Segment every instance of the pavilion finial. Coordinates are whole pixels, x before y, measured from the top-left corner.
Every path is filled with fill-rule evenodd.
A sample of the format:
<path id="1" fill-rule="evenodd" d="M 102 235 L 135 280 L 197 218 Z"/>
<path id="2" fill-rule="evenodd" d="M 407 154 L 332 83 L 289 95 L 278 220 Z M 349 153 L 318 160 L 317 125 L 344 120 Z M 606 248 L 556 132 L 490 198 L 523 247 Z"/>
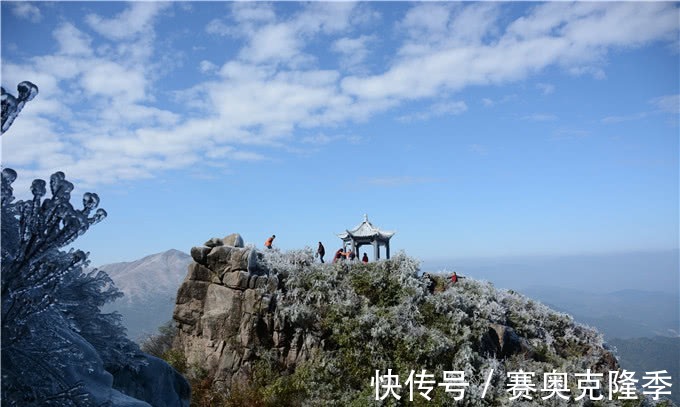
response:
<path id="1" fill-rule="evenodd" d="M 367 214 L 362 215 L 364 216 L 364 222 L 368 222 L 368 219 Z"/>

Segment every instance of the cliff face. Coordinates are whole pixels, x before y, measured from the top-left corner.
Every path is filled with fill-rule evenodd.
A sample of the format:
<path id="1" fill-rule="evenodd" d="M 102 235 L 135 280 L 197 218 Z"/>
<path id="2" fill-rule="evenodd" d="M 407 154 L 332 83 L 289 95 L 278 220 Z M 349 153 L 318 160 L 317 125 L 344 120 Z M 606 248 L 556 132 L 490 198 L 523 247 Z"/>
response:
<path id="1" fill-rule="evenodd" d="M 276 250 L 261 252 L 243 246 L 241 236 L 231 235 L 223 239 L 213 239 L 191 250 L 193 262 L 178 292 L 174 316 L 179 329 L 174 346 L 185 355 L 188 365 L 202 369 L 220 389 L 248 388 L 256 380 L 260 388 L 249 395 L 273 404 L 312 405 L 333 402 L 347 405 L 369 401 L 374 393 L 369 380 L 377 370 L 392 369 L 401 373 L 423 369 L 440 376 L 444 370 L 463 370 L 470 379 L 469 399 L 481 399 L 483 381 L 479 372 L 494 371 L 491 389 L 486 393 L 486 400 L 497 405 L 507 404 L 506 372 L 520 370 L 536 372 L 536 378 L 555 369 L 573 374 L 589 369 L 604 373 L 618 368 L 616 359 L 603 345 L 601 335 L 589 328 L 578 325 L 567 315 L 557 313 L 514 292 L 497 290 L 490 284 L 468 278 L 450 286 L 442 276 L 433 276 L 437 288 L 431 293 L 429 282 L 419 276 L 417 263 L 401 253 L 391 260 L 372 263 L 316 264 L 311 249 L 282 254 Z M 435 388 L 436 400 L 447 405 L 450 396 Z"/>
<path id="2" fill-rule="evenodd" d="M 175 341 L 175 348 L 182 350 L 189 366 L 199 366 L 208 372 L 215 382 L 230 387 L 238 383 L 245 383 L 251 375 L 254 363 L 258 357 L 257 349 L 267 348 L 275 350 L 285 367 L 293 369 L 299 361 L 306 360 L 310 349 L 319 346 L 310 337 L 303 338 L 285 325 L 282 316 L 277 311 L 276 298 L 280 283 L 279 278 L 262 265 L 262 254 L 251 248 L 243 248 L 243 241 L 239 235 L 230 235 L 223 239 L 211 239 L 202 246 L 192 248 L 191 255 L 194 261 L 189 266 L 186 278 L 178 290 L 176 305 L 173 316 L 178 325 L 179 331 Z"/>

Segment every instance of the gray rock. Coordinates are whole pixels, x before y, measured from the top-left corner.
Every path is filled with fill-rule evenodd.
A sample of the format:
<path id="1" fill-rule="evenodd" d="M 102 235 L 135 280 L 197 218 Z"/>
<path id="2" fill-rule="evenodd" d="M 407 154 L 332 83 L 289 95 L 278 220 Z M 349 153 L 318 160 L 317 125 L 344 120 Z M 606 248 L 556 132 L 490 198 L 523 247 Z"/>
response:
<path id="1" fill-rule="evenodd" d="M 211 270 L 200 264 L 194 262 L 189 265 L 188 269 L 188 273 L 187 280 L 203 281 L 208 282 L 212 281 L 213 274 Z"/>
<path id="2" fill-rule="evenodd" d="M 246 271 L 248 270 L 248 257 L 250 254 L 250 249 L 230 247 L 231 246 L 220 246 L 212 249 L 206 258 L 208 268 L 218 273 L 241 270 Z"/>
<path id="3" fill-rule="evenodd" d="M 205 369 L 214 377 L 214 384 L 229 386 L 247 379 L 257 354 L 254 350 L 258 346 L 265 346 L 277 350 L 280 362 L 288 367 L 286 360 L 296 364 L 309 358 L 320 345 L 317 339 L 300 334 L 295 339 L 285 320 L 278 315 L 274 293 L 279 285 L 279 278 L 263 266 L 262 254 L 253 249 L 242 247 L 242 239 L 237 233 L 224 238 L 219 246 L 212 238 L 203 246 L 192 248 L 192 256 L 195 262 L 190 265 L 187 277 L 179 290 L 173 317 L 180 328 L 175 339 L 175 347 L 183 351 L 189 365 L 196 364 Z"/>
<path id="4" fill-rule="evenodd" d="M 489 324 L 489 329 L 487 333 L 482 339 L 482 346 L 488 355 L 492 355 L 498 358 L 504 359 L 517 354 L 523 354 L 529 358 L 533 353 L 533 349 L 526 339 L 522 338 L 515 332 L 513 328 L 499 324 Z"/>
<path id="5" fill-rule="evenodd" d="M 236 247 L 238 248 L 242 248 L 244 247 L 244 243 L 243 239 L 240 234 L 236 233 L 234 233 L 227 236 L 222 239 L 223 245 L 228 246 Z"/>
<path id="6" fill-rule="evenodd" d="M 212 248 L 204 246 L 200 246 L 198 247 L 192 247 L 192 248 L 190 253 L 194 261 L 198 263 L 203 265 L 207 265 L 207 257 L 208 253 L 212 250 Z"/>
<path id="7" fill-rule="evenodd" d="M 210 284 L 210 283 L 203 281 L 185 280 L 182 284 L 178 290 L 176 304 L 183 304 L 188 302 L 193 299 L 203 300 Z"/>
<path id="8" fill-rule="evenodd" d="M 228 287 L 235 289 L 244 290 L 248 288 L 248 283 L 251 276 L 247 272 L 239 271 L 225 273 L 222 279 L 222 284 Z"/>
<path id="9" fill-rule="evenodd" d="M 213 237 L 204 243 L 204 246 L 210 247 L 211 248 L 218 247 L 223 245 L 223 240 L 215 237 Z"/>
<path id="10" fill-rule="evenodd" d="M 254 249 L 252 249 L 249 254 L 247 262 L 247 270 L 250 274 L 261 275 L 266 275 L 270 274 L 268 270 L 262 266 L 260 261 L 262 254 L 258 252 Z"/>

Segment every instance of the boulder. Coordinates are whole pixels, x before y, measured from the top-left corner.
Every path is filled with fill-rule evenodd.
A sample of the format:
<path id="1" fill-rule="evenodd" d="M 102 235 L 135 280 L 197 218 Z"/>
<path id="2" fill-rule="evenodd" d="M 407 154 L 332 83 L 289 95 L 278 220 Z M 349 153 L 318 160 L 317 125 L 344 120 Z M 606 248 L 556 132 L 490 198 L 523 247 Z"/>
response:
<path id="1" fill-rule="evenodd" d="M 249 287 L 249 279 L 251 279 L 251 276 L 249 273 L 239 270 L 239 271 L 228 272 L 223 275 L 222 279 L 222 283 L 227 287 L 235 289 L 244 290 Z"/>
<path id="2" fill-rule="evenodd" d="M 203 244 L 205 246 L 212 248 L 216 247 L 221 246 L 224 244 L 222 239 L 221 239 L 214 237 L 210 239 Z"/>
<path id="3" fill-rule="evenodd" d="M 244 248 L 244 243 L 243 239 L 240 234 L 236 233 L 233 233 L 223 238 L 222 241 L 223 245 L 228 246 L 240 248 Z"/>
<path id="4" fill-rule="evenodd" d="M 226 272 L 241 270 L 246 271 L 248 270 L 248 261 L 251 250 L 244 248 L 238 248 L 227 246 L 220 246 L 212 248 L 206 258 L 207 264 L 209 269 L 221 275 Z"/>
<path id="5" fill-rule="evenodd" d="M 526 339 L 522 338 L 515 332 L 513 328 L 504 325 L 491 323 L 487 332 L 482 339 L 482 347 L 487 355 L 494 356 L 500 359 L 504 359 L 516 354 L 524 354 L 529 358 L 533 353 L 533 349 Z"/>
<path id="6" fill-rule="evenodd" d="M 191 263 L 188 268 L 188 275 L 185 279 L 191 280 L 208 282 L 212 281 L 213 274 L 211 270 L 200 264 L 196 263 Z"/>
<path id="7" fill-rule="evenodd" d="M 198 247 L 192 247 L 190 253 L 194 261 L 198 263 L 203 265 L 207 265 L 207 256 L 213 248 L 205 246 L 200 246 Z"/>

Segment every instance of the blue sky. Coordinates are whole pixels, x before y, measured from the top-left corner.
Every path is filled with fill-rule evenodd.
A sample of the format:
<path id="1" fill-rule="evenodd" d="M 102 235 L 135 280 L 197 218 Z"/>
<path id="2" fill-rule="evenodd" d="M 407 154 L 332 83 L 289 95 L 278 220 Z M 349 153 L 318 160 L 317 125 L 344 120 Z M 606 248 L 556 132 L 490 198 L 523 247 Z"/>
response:
<path id="1" fill-rule="evenodd" d="M 2 87 L 14 94 L 18 82 L 29 79 L 41 89 L 2 139 L 2 165 L 19 171 L 16 193 L 24 196 L 31 181 L 61 169 L 76 186 L 76 198 L 86 191 L 97 192 L 110 216 L 78 241 L 78 246 L 90 252 L 94 265 L 131 259 L 172 248 L 186 251 L 210 238 L 236 232 L 259 247 L 273 232 L 281 249 L 301 248 L 321 240 L 332 251 L 341 243 L 334 235 L 361 222 L 364 213 L 379 227 L 397 231 L 391 247 L 425 260 L 610 253 L 669 250 L 678 248 L 679 8 L 675 3 L 298 3 L 2 2 Z"/>

